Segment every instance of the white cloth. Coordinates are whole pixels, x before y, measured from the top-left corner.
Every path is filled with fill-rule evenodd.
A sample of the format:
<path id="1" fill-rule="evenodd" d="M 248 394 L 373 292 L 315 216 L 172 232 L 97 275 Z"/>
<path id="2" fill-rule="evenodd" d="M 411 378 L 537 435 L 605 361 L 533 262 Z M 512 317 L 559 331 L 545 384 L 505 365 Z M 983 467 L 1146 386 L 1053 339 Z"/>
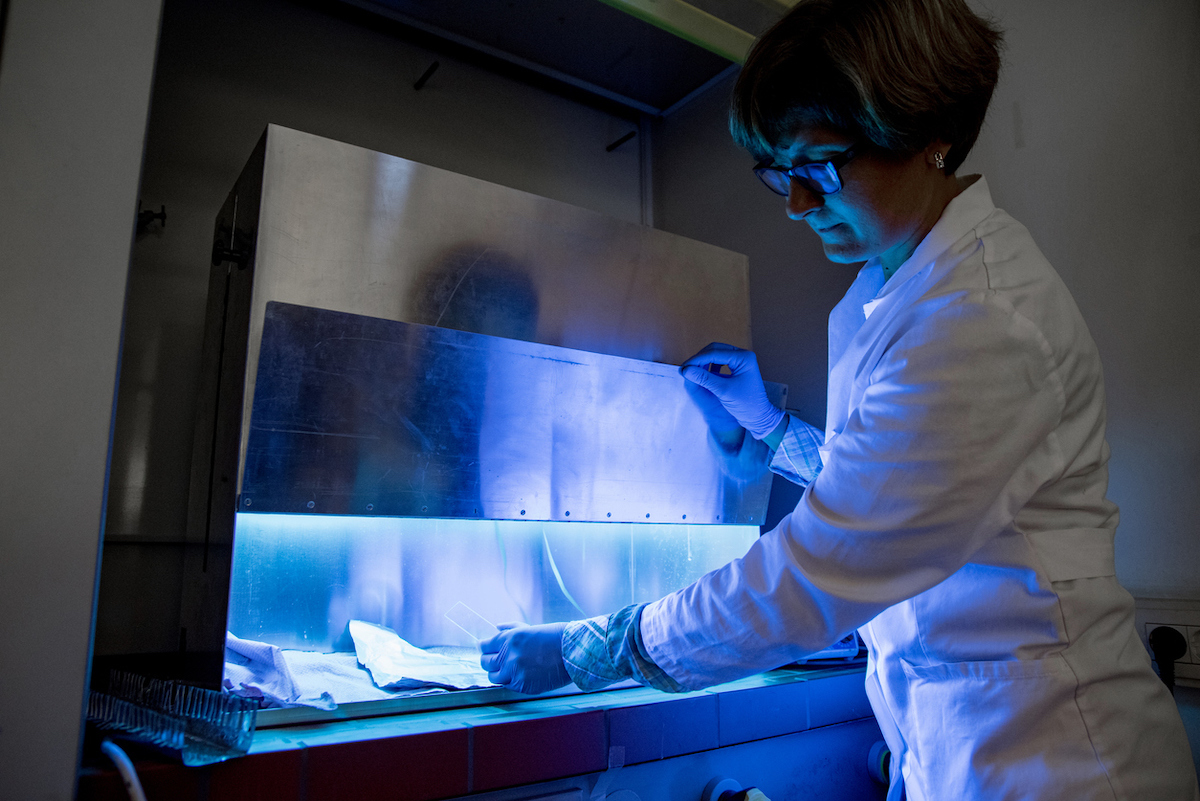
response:
<path id="1" fill-rule="evenodd" d="M 738 560 L 644 609 L 641 632 L 650 657 L 684 687 L 700 687 L 771 668 L 818 650 L 859 626 L 870 650 L 867 691 L 912 799 L 1197 799 L 1195 776 L 1179 716 L 1134 632 L 1132 599 L 1114 579 L 1113 542 L 1118 509 L 1106 499 L 1108 455 L 1101 367 L 1095 346 L 1065 286 L 1020 224 L 994 207 L 984 179 L 977 178 L 953 200 L 914 253 L 886 284 L 878 261 L 868 262 L 829 319 L 830 375 L 822 471 L 808 487 L 796 509 Z"/>
<path id="2" fill-rule="evenodd" d="M 268 643 L 240 639 L 227 631 L 225 650 L 223 686 L 226 691 L 245 697 L 256 698 L 270 706 L 307 706 L 328 710 L 336 708 L 334 697 L 323 687 L 302 686 L 293 675 L 286 652 Z"/>
<path id="3" fill-rule="evenodd" d="M 451 654 L 439 653 L 416 647 L 403 639 L 391 629 L 364 621 L 350 620 L 348 626 L 355 645 L 357 660 L 370 674 L 375 685 L 383 689 L 409 689 L 433 686 L 454 689 L 468 689 L 494 686 L 480 665 L 478 650 L 460 649 L 466 653 Z"/>
<path id="4" fill-rule="evenodd" d="M 325 653 L 281 649 L 269 643 L 241 639 L 227 632 L 223 681 L 224 690 L 232 694 L 257 699 L 266 707 L 306 706 L 324 710 L 331 710 L 342 704 L 391 699 L 446 692 L 439 686 L 421 685 L 415 689 L 395 690 L 376 686 L 368 670 L 360 664 L 360 657 L 354 653 Z"/>

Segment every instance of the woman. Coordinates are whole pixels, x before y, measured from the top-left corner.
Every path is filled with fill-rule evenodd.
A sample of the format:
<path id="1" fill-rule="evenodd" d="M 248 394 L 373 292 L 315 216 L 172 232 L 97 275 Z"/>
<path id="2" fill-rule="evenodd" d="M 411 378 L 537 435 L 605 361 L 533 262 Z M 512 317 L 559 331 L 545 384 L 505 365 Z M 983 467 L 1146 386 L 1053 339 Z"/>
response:
<path id="1" fill-rule="evenodd" d="M 983 177 L 954 175 L 977 137 L 998 75 L 1000 34 L 959 0 L 804 0 L 756 43 L 735 88 L 731 125 L 736 140 L 760 160 L 756 172 L 768 187 L 787 198 L 787 215 L 810 224 L 833 262 L 867 262 L 830 318 L 828 414 L 824 433 L 768 404 L 753 354 L 715 343 L 684 364 L 683 377 L 710 391 L 770 455 L 772 469 L 808 486 L 796 510 L 738 560 L 658 602 L 575 623 L 508 629 L 484 644 L 483 665 L 497 683 L 534 693 L 571 682 L 586 690 L 629 677 L 669 692 L 699 688 L 771 668 L 819 650 L 857 627 L 870 648 L 866 690 L 894 756 L 892 798 L 900 798 L 901 775 L 909 799 L 1200 799 L 1180 718 L 1133 630 L 1133 600 L 1116 582 L 1112 550 L 1118 510 L 1107 498 L 1104 394 L 1097 350 L 1070 295 L 1022 226 L 994 207 Z M 705 368 L 727 364 L 729 376 Z"/>

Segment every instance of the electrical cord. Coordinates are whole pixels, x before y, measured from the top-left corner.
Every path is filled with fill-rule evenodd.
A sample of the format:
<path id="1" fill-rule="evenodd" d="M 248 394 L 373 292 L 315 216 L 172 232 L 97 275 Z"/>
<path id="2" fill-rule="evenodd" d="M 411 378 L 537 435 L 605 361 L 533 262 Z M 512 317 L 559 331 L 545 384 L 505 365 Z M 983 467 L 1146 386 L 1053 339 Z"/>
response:
<path id="1" fill-rule="evenodd" d="M 147 801 L 135 768 L 132 762 L 126 753 L 110 739 L 104 739 L 100 747 L 102 752 L 112 760 L 121 775 L 131 801 Z"/>

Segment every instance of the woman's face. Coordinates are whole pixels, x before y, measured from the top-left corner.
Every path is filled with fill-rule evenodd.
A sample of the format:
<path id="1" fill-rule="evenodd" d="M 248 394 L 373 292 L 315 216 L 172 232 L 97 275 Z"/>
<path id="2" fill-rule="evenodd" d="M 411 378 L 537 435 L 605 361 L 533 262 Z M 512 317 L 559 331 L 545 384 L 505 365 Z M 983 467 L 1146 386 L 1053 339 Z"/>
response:
<path id="1" fill-rule="evenodd" d="M 826 256 L 833 262 L 854 263 L 880 256 L 889 275 L 909 257 L 940 216 L 946 205 L 958 191 L 955 179 L 944 175 L 933 163 L 933 153 L 939 149 L 944 156 L 948 149 L 943 143 L 936 143 L 912 157 L 896 158 L 865 147 L 838 171 L 842 181 L 842 189 L 835 194 L 823 195 L 812 193 L 796 180 L 792 180 L 786 208 L 789 218 L 806 221 L 821 239 Z M 845 135 L 823 128 L 802 128 L 789 147 L 774 154 L 776 166 L 793 167 L 807 162 L 826 161 L 844 152 L 857 143 Z"/>

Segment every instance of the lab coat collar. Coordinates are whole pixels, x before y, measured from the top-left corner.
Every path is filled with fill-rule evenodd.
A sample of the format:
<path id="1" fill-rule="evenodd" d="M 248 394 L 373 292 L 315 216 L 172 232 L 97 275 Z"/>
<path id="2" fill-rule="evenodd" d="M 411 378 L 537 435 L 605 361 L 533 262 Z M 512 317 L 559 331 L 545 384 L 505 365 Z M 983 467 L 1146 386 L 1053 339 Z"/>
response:
<path id="1" fill-rule="evenodd" d="M 940 218 L 911 255 L 882 287 L 875 298 L 863 305 L 864 316 L 869 317 L 876 307 L 888 296 L 919 273 L 992 213 L 995 209 L 986 180 L 982 175 L 970 175 L 959 178 L 960 183 L 965 184 L 965 188 L 947 205 Z M 883 270 L 877 256 L 864 265 L 863 270 Z"/>

